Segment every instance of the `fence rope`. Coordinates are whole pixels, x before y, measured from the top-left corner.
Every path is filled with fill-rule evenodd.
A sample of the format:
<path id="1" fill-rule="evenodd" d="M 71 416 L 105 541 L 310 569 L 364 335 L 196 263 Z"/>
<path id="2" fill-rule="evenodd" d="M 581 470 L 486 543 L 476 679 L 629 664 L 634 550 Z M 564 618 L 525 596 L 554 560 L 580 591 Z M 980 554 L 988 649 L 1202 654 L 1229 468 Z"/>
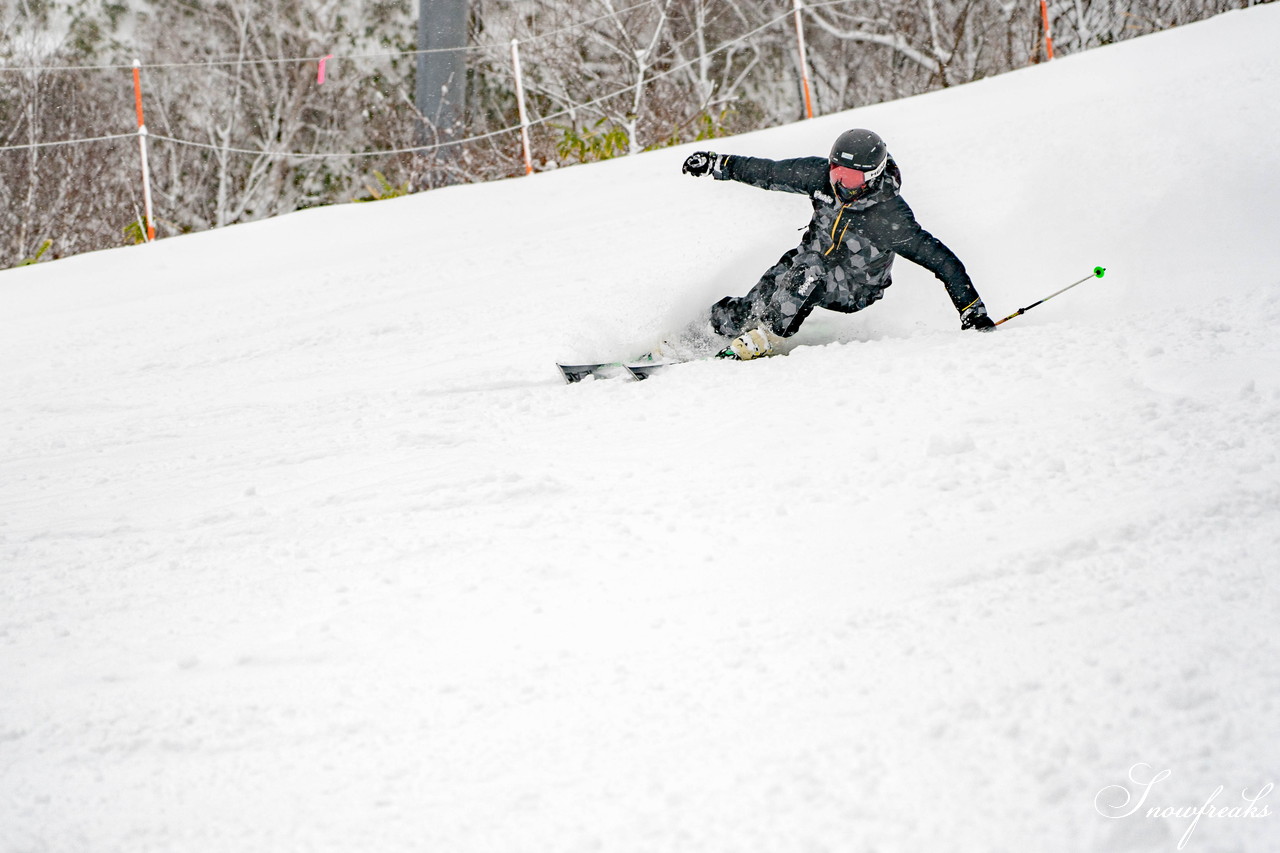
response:
<path id="1" fill-rule="evenodd" d="M 11 151 L 36 149 L 115 140 L 136 138 L 137 132 L 124 133 L 72 140 L 63 140 L 12 145 L 0 146 L 0 151 Z"/>

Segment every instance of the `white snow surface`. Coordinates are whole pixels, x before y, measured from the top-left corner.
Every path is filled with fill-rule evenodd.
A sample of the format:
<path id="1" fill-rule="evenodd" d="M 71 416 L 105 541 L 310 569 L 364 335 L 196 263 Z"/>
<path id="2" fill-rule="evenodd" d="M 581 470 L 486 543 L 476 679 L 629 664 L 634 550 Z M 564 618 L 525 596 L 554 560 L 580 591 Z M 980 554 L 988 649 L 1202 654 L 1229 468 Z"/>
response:
<path id="1" fill-rule="evenodd" d="M 854 316 L 815 312 L 789 355 L 753 363 L 694 362 L 642 381 L 562 385 L 553 362 L 631 356 L 724 294 L 741 294 L 797 237 L 809 214 L 805 198 L 680 175 L 688 148 L 367 205 L 348 205 L 0 273 L 0 851 L 23 851 L 952 851 L 1277 851 L 1280 795 L 1255 796 L 1280 777 L 1280 459 L 1280 251 L 1275 210 L 1280 193 L 1280 4 L 1271 4 L 939 93 L 714 142 L 717 151 L 776 157 L 821 154 L 843 128 L 871 126 L 889 141 L 920 222 L 960 254 L 994 315 L 1003 316 L 1104 265 L 1109 272 L 987 335 L 961 332 L 943 288 L 929 273 L 900 260 L 885 300 Z M 1209 801 L 1236 814 L 1148 817 L 1148 808 L 1197 808 Z"/>

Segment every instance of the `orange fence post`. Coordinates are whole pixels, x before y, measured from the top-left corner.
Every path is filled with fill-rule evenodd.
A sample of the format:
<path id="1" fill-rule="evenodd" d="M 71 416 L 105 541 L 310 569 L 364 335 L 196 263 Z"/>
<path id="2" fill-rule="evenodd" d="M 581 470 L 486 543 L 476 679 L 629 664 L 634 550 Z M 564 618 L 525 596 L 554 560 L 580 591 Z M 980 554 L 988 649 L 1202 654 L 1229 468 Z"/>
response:
<path id="1" fill-rule="evenodd" d="M 1047 59 L 1052 60 L 1054 55 L 1049 16 L 1047 6 L 1047 0 L 1040 0 L 1040 4 L 1041 8 Z"/>
<path id="2" fill-rule="evenodd" d="M 144 120 L 140 74 L 140 61 L 135 59 L 133 65 L 133 77 L 141 161 L 143 181 L 146 235 L 147 241 L 151 242 L 155 240 L 155 231 L 152 214 L 152 203 L 147 146 L 147 131 Z"/>

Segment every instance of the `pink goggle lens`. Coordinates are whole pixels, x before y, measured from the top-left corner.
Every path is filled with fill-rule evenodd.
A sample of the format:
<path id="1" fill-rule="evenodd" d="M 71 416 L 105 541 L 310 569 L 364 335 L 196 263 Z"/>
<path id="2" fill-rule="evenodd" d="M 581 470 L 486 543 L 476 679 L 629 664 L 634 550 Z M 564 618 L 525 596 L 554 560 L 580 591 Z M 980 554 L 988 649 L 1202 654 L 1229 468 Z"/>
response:
<path id="1" fill-rule="evenodd" d="M 853 190 L 862 187 L 866 182 L 866 172 L 846 167 L 833 165 L 830 169 L 830 176 L 832 184 L 839 184 L 847 189 Z"/>

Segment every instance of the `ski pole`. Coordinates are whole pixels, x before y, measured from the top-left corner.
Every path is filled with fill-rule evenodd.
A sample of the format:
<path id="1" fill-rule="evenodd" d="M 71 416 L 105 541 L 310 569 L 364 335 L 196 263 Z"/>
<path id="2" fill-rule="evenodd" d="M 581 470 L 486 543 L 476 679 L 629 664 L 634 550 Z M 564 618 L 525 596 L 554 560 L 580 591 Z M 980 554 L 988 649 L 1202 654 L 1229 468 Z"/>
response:
<path id="1" fill-rule="evenodd" d="M 1081 284 L 1094 278 L 1102 278 L 1105 274 L 1105 268 L 1101 266 L 1096 266 L 1091 274 L 1032 304 L 1020 309 L 1014 313 L 995 323 L 995 327 L 1021 315 L 1043 303 Z"/>

